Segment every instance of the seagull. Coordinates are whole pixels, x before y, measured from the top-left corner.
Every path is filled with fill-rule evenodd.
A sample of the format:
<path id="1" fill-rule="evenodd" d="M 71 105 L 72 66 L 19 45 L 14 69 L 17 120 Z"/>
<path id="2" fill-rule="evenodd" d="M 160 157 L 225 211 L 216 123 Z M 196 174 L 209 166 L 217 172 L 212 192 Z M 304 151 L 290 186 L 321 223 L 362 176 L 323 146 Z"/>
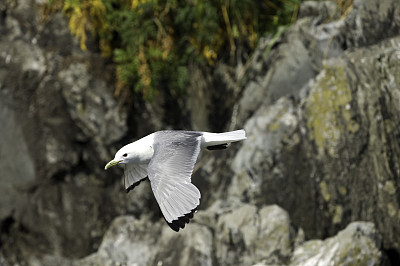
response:
<path id="1" fill-rule="evenodd" d="M 152 191 L 163 215 L 167 223 L 174 231 L 178 232 L 180 228 L 184 228 L 185 224 L 189 222 L 200 203 L 201 194 L 197 187 L 191 183 L 191 176 L 198 156 L 201 149 L 216 150 L 226 149 L 229 143 L 245 140 L 246 136 L 245 130 L 239 130 L 221 133 L 216 133 L 193 131 L 184 131 L 170 130 L 154 132 L 136 141 L 124 146 L 116 153 L 114 159 L 105 165 L 105 170 L 117 164 L 124 164 L 125 168 L 124 173 L 125 190 L 129 192 L 147 177 L 150 181 Z"/>

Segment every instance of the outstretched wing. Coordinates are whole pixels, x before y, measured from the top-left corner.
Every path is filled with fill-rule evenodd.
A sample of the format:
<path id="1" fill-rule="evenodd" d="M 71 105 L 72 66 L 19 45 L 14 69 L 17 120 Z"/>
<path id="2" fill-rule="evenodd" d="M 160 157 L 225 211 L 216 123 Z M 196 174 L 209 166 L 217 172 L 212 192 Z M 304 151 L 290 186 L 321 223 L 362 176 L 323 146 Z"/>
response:
<path id="1" fill-rule="evenodd" d="M 125 188 L 126 192 L 128 192 L 138 185 L 141 181 L 147 177 L 147 164 L 135 164 L 131 163 L 133 164 L 126 164 L 125 167 L 124 176 Z"/>
<path id="2" fill-rule="evenodd" d="M 148 174 L 153 192 L 163 214 L 165 219 L 172 229 L 176 231 L 185 226 L 189 221 L 200 202 L 200 191 L 191 182 L 191 177 L 194 166 L 200 151 L 201 137 L 202 134 L 197 132 L 173 131 L 162 131 L 155 134 L 153 147 L 154 153 L 148 167 Z"/>

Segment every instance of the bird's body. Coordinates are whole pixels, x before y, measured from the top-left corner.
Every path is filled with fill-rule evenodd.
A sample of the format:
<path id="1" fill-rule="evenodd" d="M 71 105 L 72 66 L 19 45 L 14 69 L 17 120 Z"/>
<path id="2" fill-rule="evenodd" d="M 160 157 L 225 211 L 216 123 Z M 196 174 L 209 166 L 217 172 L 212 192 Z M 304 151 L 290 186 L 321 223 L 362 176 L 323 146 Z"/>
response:
<path id="1" fill-rule="evenodd" d="M 191 182 L 191 175 L 198 156 L 201 149 L 225 149 L 229 143 L 246 139 L 245 130 L 239 130 L 223 133 L 215 133 L 191 131 L 158 131 L 124 146 L 116 153 L 115 158 L 106 165 L 105 169 L 117 164 L 125 164 L 125 188 L 128 192 L 141 182 L 144 178 L 148 177 L 150 181 L 153 192 L 165 219 L 172 229 L 176 231 L 185 226 L 193 216 L 194 211 L 200 203 L 200 192 Z"/>

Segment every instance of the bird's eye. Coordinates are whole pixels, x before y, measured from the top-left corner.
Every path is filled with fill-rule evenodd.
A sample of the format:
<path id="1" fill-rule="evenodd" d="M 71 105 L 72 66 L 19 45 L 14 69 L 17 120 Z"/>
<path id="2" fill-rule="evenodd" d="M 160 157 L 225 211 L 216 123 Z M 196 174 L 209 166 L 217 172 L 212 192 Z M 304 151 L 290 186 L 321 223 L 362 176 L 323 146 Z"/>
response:
<path id="1" fill-rule="evenodd" d="M 122 157 L 127 157 L 128 154 L 126 153 L 122 155 L 124 156 Z"/>

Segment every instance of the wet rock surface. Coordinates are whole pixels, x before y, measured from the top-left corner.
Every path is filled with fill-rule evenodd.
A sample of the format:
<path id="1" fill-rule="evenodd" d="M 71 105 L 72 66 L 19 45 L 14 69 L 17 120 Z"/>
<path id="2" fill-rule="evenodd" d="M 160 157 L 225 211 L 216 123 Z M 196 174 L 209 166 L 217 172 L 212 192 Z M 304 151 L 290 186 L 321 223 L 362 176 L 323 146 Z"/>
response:
<path id="1" fill-rule="evenodd" d="M 0 159 L 0 245 L 0 265 L 336 265 L 397 265 L 400 261 L 400 197 L 400 104 L 400 9 L 397 1 L 355 1 L 347 15 L 340 16 L 334 2 L 306 2 L 300 8 L 298 21 L 286 30 L 261 40 L 248 68 L 234 72 L 220 65 L 214 76 L 219 82 L 194 67 L 194 79 L 186 99 L 175 105 L 181 111 L 178 118 L 169 119 L 177 110 L 166 110 L 165 98 L 157 100 L 153 105 L 137 101 L 134 108 L 121 103 L 112 93 L 112 68 L 94 53 L 81 51 L 60 13 L 42 23 L 39 3 L 35 1 L 7 1 L 0 2 Z M 192 180 L 202 191 L 202 203 L 193 220 L 178 234 L 170 230 L 162 218 L 148 183 L 144 182 L 128 195 L 123 192 L 121 168 L 104 172 L 103 167 L 120 145 L 155 130 L 172 127 L 214 130 L 245 127 L 248 139 L 242 143 L 233 145 L 226 151 L 203 152 Z M 224 87 L 224 95 L 233 95 L 224 103 L 208 85 L 214 83 Z M 203 102 L 194 101 L 200 96 L 205 98 Z"/>

